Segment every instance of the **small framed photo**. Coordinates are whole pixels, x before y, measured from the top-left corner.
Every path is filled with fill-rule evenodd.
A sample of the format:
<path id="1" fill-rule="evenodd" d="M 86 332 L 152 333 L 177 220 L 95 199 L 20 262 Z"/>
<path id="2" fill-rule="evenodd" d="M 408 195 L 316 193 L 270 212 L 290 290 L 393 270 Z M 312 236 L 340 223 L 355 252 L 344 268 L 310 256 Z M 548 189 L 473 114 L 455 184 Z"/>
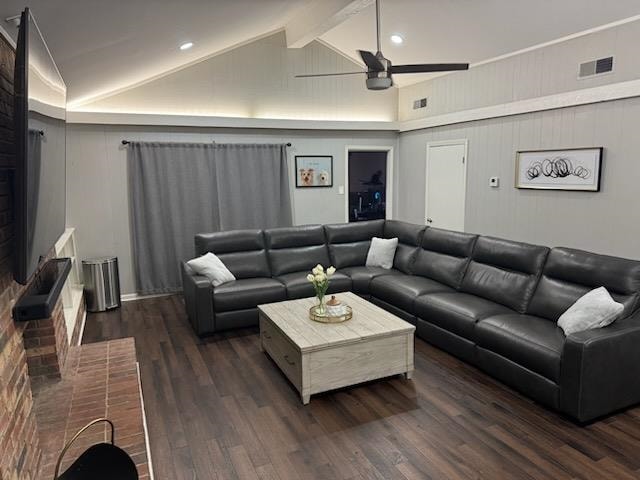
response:
<path id="1" fill-rule="evenodd" d="M 600 185 L 603 151 L 603 147 L 594 147 L 592 148 L 579 148 L 559 150 L 518 151 L 516 156 L 515 187 L 521 189 L 536 189 L 582 191 L 591 191 L 596 192 L 600 190 Z"/>
<path id="2" fill-rule="evenodd" d="M 333 187 L 333 156 L 327 155 L 306 155 L 304 156 L 295 156 L 296 188 Z"/>

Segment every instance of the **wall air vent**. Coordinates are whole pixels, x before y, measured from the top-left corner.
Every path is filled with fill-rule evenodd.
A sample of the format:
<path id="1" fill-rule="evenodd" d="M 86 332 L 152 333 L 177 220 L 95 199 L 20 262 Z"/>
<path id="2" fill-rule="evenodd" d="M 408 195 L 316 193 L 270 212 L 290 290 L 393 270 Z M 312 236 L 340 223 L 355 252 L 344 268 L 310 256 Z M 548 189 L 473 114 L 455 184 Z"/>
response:
<path id="1" fill-rule="evenodd" d="M 603 58 L 582 63 L 579 67 L 579 79 L 592 77 L 598 75 L 609 73 L 613 71 L 614 58 L 611 56 L 609 57 Z"/>
<path id="2" fill-rule="evenodd" d="M 428 107 L 427 106 L 427 97 L 415 100 L 414 99 L 413 105 L 413 109 L 415 110 Z"/>

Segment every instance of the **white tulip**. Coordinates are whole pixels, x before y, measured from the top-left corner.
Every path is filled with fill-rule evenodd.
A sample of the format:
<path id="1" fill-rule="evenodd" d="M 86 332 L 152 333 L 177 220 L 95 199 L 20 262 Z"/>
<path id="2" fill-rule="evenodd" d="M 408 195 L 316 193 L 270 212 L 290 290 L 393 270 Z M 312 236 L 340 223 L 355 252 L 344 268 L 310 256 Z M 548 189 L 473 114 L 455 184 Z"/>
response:
<path id="1" fill-rule="evenodd" d="M 327 275 L 330 276 L 334 274 L 336 270 L 335 267 L 331 266 L 327 269 Z"/>
<path id="2" fill-rule="evenodd" d="M 307 277 L 306 277 L 309 282 L 313 282 L 315 278 L 313 274 L 308 274 Z"/>
<path id="3" fill-rule="evenodd" d="M 319 283 L 323 282 L 326 278 L 325 274 L 324 273 L 320 273 L 315 276 L 315 281 Z"/>

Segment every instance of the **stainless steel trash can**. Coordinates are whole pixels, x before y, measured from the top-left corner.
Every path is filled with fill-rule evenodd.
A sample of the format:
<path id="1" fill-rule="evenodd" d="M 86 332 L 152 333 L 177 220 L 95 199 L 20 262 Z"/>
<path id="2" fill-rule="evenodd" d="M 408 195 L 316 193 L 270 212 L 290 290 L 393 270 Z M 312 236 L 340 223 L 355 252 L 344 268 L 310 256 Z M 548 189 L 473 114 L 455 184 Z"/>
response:
<path id="1" fill-rule="evenodd" d="M 102 257 L 84 260 L 82 261 L 86 303 L 88 312 L 100 312 L 120 307 L 121 303 L 120 294 L 118 263 L 117 257 Z"/>

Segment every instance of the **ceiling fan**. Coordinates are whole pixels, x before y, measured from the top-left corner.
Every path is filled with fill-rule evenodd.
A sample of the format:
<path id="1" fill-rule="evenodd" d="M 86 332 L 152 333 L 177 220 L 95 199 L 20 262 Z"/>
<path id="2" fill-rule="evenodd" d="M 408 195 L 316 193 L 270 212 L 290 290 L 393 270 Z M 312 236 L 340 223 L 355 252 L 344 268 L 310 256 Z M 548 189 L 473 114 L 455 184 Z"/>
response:
<path id="1" fill-rule="evenodd" d="M 312 74 L 296 75 L 296 78 L 306 78 L 365 74 L 367 74 L 366 86 L 369 90 L 384 90 L 390 88 L 393 84 L 392 74 L 425 73 L 440 72 L 462 70 L 468 70 L 470 64 L 466 63 L 412 64 L 406 65 L 392 65 L 391 61 L 384 57 L 381 51 L 380 28 L 380 0 L 376 0 L 376 21 L 377 53 L 374 55 L 371 51 L 359 50 L 357 51 L 368 69 L 367 71 Z"/>

